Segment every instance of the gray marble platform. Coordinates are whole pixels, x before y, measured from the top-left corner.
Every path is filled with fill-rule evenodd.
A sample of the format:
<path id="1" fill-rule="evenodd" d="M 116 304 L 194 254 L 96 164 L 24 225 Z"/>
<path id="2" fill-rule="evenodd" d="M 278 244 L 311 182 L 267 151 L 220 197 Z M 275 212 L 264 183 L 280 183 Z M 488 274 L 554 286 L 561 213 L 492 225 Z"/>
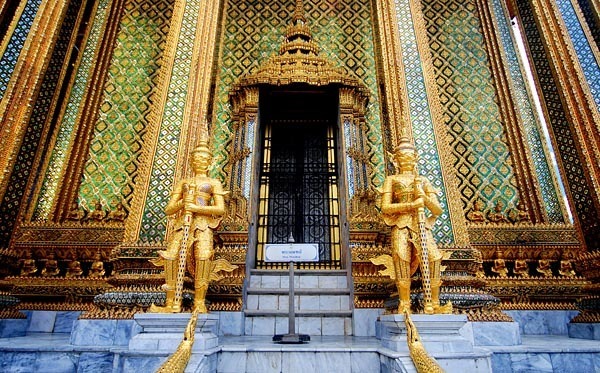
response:
<path id="1" fill-rule="evenodd" d="M 474 348 L 474 340 L 472 324 L 468 323 L 465 315 L 430 315 L 414 314 L 411 318 L 420 336 L 420 340 L 430 356 L 436 359 L 439 365 L 447 372 L 459 371 L 463 372 L 484 373 L 491 372 L 491 352 L 484 349 Z M 417 372 L 409 357 L 409 349 L 407 341 L 407 329 L 404 315 L 394 315 L 383 315 L 379 317 L 381 342 L 383 348 L 380 352 L 382 360 L 383 371 L 400 372 Z"/>
<path id="2" fill-rule="evenodd" d="M 418 331 L 421 341 L 428 352 L 461 353 L 473 352 L 473 337 L 472 333 L 461 333 L 461 329 L 467 325 L 467 317 L 464 315 L 426 315 L 414 314 L 411 318 Z M 383 346 L 391 350 L 401 352 L 408 352 L 408 347 L 406 338 L 407 330 L 405 323 L 405 319 L 403 315 L 394 314 L 380 316 L 380 322 L 382 326 L 380 338 Z"/>
<path id="3" fill-rule="evenodd" d="M 537 310 L 508 310 L 510 311 L 502 311 L 514 319 L 519 325 L 521 335 L 568 335 L 568 323 L 580 312 L 571 310 L 557 310 L 553 311 Z"/>
<path id="4" fill-rule="evenodd" d="M 373 338 L 322 336 L 312 337 L 310 343 L 298 345 L 285 345 L 273 343 L 269 337 L 251 336 L 243 337 L 223 337 L 220 342 L 220 350 L 217 368 L 217 372 L 229 373 L 246 372 L 304 372 L 348 372 L 371 373 L 380 372 L 378 351 L 380 347 L 378 341 Z"/>
<path id="5" fill-rule="evenodd" d="M 600 324 L 594 323 L 570 323 L 568 326 L 568 336 L 572 338 L 578 338 L 596 340 L 600 340 Z"/>
<path id="6" fill-rule="evenodd" d="M 127 346 L 132 338 L 136 335 L 141 332 L 142 328 L 133 320 L 107 320 L 83 319 L 77 321 L 73 326 L 70 336 L 70 344 L 77 346 Z"/>
<path id="7" fill-rule="evenodd" d="M 134 315 L 134 319 L 142 328 L 141 332 L 129 340 L 129 351 L 165 351 L 172 352 L 177 348 L 183 337 L 185 329 L 191 317 L 190 313 L 141 313 Z M 199 352 L 216 347 L 218 342 L 218 338 L 216 334 L 219 317 L 213 314 L 199 314 L 197 320 L 194 345 L 192 351 Z"/>
<path id="8" fill-rule="evenodd" d="M 521 336 L 518 322 L 473 322 L 469 325 L 473 330 L 474 346 L 490 346 L 494 345 L 501 346 L 521 345 Z"/>
<path id="9" fill-rule="evenodd" d="M 492 352 L 492 368 L 494 373 L 541 372 L 584 373 L 600 372 L 600 343 L 591 340 L 571 338 L 566 336 L 548 335 L 523 335 L 521 344 L 517 346 L 482 346 Z"/>

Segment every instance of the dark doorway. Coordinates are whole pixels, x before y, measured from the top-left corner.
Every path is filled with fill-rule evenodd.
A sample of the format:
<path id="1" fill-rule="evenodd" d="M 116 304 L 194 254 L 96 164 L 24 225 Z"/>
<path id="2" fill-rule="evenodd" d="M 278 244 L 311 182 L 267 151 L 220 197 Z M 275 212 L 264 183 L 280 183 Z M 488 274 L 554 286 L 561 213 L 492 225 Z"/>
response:
<path id="1" fill-rule="evenodd" d="M 262 151 L 259 180 L 257 243 L 257 268 L 279 266 L 263 262 L 264 245 L 268 243 L 287 243 L 291 238 L 298 243 L 316 243 L 319 247 L 319 262 L 304 267 L 329 268 L 341 268 L 339 203 L 336 134 L 338 110 L 337 89 L 312 90 L 298 89 L 266 89 L 260 93 L 260 107 Z"/>

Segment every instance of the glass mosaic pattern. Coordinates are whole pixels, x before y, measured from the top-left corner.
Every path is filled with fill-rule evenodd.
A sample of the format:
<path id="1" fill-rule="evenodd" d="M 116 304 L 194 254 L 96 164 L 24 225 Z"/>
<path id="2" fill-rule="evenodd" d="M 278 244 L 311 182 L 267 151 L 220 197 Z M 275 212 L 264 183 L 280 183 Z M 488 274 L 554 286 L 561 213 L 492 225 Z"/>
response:
<path id="1" fill-rule="evenodd" d="M 441 244 L 453 244 L 454 238 L 451 223 L 447 208 L 448 204 L 442 176 L 440 159 L 434 133 L 434 128 L 427 97 L 424 78 L 413 24 L 408 0 L 396 0 L 395 5 L 398 18 L 398 24 L 409 102 L 409 107 L 414 139 L 419 155 L 419 173 L 426 176 L 429 180 L 441 193 L 439 197 L 443 212 L 436 222 L 433 231 L 436 241 Z"/>
<path id="2" fill-rule="evenodd" d="M 10 236 L 15 223 L 21 202 L 33 164 L 35 155 L 40 143 L 40 137 L 46 120 L 50 110 L 49 108 L 64 65 L 65 58 L 71 35 L 81 3 L 81 1 L 76 0 L 70 2 L 68 9 L 60 29 L 58 38 L 52 54 L 51 59 L 42 82 L 39 94 L 33 108 L 32 115 L 26 130 L 21 147 L 17 156 L 16 162 L 8 184 L 7 190 L 0 204 L 0 247 L 7 247 Z"/>
<path id="3" fill-rule="evenodd" d="M 495 14 L 504 52 L 508 62 L 508 67 L 513 84 L 513 93 L 517 101 L 517 108 L 524 126 L 527 143 L 531 152 L 533 163 L 541 191 L 545 209 L 550 222 L 555 223 L 562 223 L 564 220 L 553 177 L 545 151 L 539 123 L 534 113 L 533 108 L 528 96 L 524 79 L 521 73 L 518 57 L 510 35 L 509 21 L 505 16 L 500 0 L 493 0 L 493 10 Z"/>
<path id="4" fill-rule="evenodd" d="M 215 166 L 211 171 L 212 176 L 225 180 L 225 166 L 228 161 L 229 144 L 232 140 L 230 108 L 228 95 L 232 85 L 242 75 L 251 73 L 273 54 L 278 54 L 285 28 L 291 19 L 295 5 L 293 1 L 270 0 L 257 2 L 233 2 L 236 6 L 230 6 L 226 15 L 215 98 L 216 123 L 214 123 L 214 144 Z M 313 40 L 321 47 L 321 55 L 344 67 L 366 85 L 371 94 L 367 110 L 366 121 L 369 128 L 368 134 L 369 148 L 371 152 L 371 162 L 374 172 L 370 175 L 372 183 L 376 186 L 382 185 L 385 175 L 381 133 L 380 114 L 374 55 L 373 26 L 371 20 L 370 1 L 364 0 L 310 0 L 304 2 L 305 15 L 312 30 Z"/>
<path id="5" fill-rule="evenodd" d="M 76 74 L 75 80 L 69 96 L 65 113 L 60 124 L 56 140 L 52 148 L 52 153 L 45 174 L 33 217 L 34 220 L 43 220 L 48 219 L 57 194 L 63 170 L 67 163 L 72 141 L 72 137 L 79 111 L 90 77 L 95 60 L 95 52 L 102 34 L 102 30 L 108 11 L 109 0 L 99 0 L 91 31 L 84 49 L 82 58 Z"/>
<path id="6" fill-rule="evenodd" d="M 150 98 L 155 90 L 160 58 L 168 30 L 171 6 L 171 0 L 130 0 L 125 5 L 104 91 L 104 100 L 101 105 L 99 119 L 95 126 L 95 131 L 90 147 L 89 157 L 85 166 L 79 194 L 79 204 L 90 207 L 99 199 L 104 207 L 114 209 L 117 203 L 122 203 L 127 210 L 134 190 L 134 184 L 138 171 L 138 158 L 143 145 L 151 105 Z"/>
<path id="7" fill-rule="evenodd" d="M 189 83 L 190 79 L 193 45 L 196 32 L 197 17 L 202 1 L 196 0 L 185 2 L 185 11 L 181 26 L 167 97 L 152 168 L 149 187 L 143 214 L 139 238 L 145 241 L 159 241 L 163 239 L 166 231 L 166 219 L 164 208 L 168 202 L 169 196 L 173 186 L 177 156 Z"/>
<path id="8" fill-rule="evenodd" d="M 10 40 L 4 53 L 0 59 L 0 99 L 2 99 L 6 90 L 11 76 L 13 72 L 22 48 L 26 40 L 38 9 L 41 3 L 41 0 L 29 0 L 27 2 Z M 4 40 L 5 34 L 0 37 L 0 42 Z"/>
<path id="9" fill-rule="evenodd" d="M 537 28 L 532 10 L 528 1 L 521 1 L 517 4 L 528 43 L 535 71 L 538 77 L 544 101 L 548 109 L 549 122 L 556 142 L 570 193 L 574 203 L 575 210 L 589 245 L 595 245 L 600 239 L 589 234 L 589 229 L 600 225 L 598 219 L 599 215 L 595 208 L 580 160 L 577 151 L 573 137 L 558 91 L 557 87 L 551 72 L 552 70 L 544 50 L 541 37 Z"/>
<path id="10" fill-rule="evenodd" d="M 573 7 L 571 1 L 564 0 L 556 2 L 567 28 L 570 37 L 574 47 L 582 69 L 597 107 L 600 107 L 600 69 L 588 41 Z"/>
<path id="11" fill-rule="evenodd" d="M 495 98 L 495 91 L 478 19 L 476 7 L 472 1 L 446 1 L 432 0 L 424 2 L 424 10 L 440 98 L 446 119 L 446 125 L 451 138 L 453 164 L 456 169 L 464 210 L 468 209 L 477 198 L 482 199 L 490 209 L 500 200 L 504 206 L 515 206 L 518 197 L 514 175 L 498 107 Z"/>

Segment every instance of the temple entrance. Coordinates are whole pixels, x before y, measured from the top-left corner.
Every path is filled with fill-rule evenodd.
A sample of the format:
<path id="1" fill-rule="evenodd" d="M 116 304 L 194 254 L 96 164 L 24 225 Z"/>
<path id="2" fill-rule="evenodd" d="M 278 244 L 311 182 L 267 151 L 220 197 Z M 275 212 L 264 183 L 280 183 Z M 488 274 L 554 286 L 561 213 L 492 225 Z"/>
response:
<path id="1" fill-rule="evenodd" d="M 287 263 L 264 263 L 265 244 L 294 242 L 318 244 L 319 262 L 303 264 L 304 268 L 342 269 L 340 237 L 340 209 L 338 181 L 339 177 L 337 143 L 338 94 L 336 89 L 329 88 L 317 90 L 283 89 L 263 89 L 260 94 L 261 138 L 261 150 L 257 220 L 257 268 L 283 268 Z"/>

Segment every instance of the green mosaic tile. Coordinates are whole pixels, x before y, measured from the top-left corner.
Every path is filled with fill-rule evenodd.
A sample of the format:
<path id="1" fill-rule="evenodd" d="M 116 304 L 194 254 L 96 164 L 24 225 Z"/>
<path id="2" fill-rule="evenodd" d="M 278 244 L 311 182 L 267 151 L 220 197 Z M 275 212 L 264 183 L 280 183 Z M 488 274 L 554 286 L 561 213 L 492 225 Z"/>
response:
<path id="1" fill-rule="evenodd" d="M 163 121 L 160 128 L 157 146 L 153 162 L 148 193 L 143 212 L 139 239 L 147 241 L 159 241 L 163 239 L 166 231 L 166 219 L 164 208 L 168 202 L 170 192 L 173 187 L 177 154 L 182 127 L 183 113 L 186 104 L 188 87 L 190 78 L 194 39 L 193 37 L 196 33 L 197 15 L 199 14 L 202 1 L 186 1 L 184 15 L 177 44 L 171 79 L 169 83 L 167 98 L 164 110 Z"/>
<path id="2" fill-rule="evenodd" d="M 419 154 L 419 172 L 428 178 L 433 185 L 441 192 L 439 199 L 444 211 L 438 219 L 432 233 L 439 244 L 453 244 L 454 238 L 448 208 L 448 203 L 441 170 L 441 164 L 434 133 L 434 127 L 430 112 L 420 58 L 408 0 L 396 0 L 395 5 L 397 14 L 405 76 L 409 102 L 409 111 L 412 124 L 414 140 Z"/>
<path id="3" fill-rule="evenodd" d="M 489 65 L 475 5 L 473 1 L 445 1 L 433 0 L 424 2 L 424 12 L 439 92 L 446 119 L 446 124 L 452 139 L 452 161 L 458 171 L 459 187 L 465 212 L 479 197 L 490 209 L 500 200 L 504 206 L 516 206 L 518 195 L 510 155 L 498 106 L 496 102 L 494 84 Z"/>
<path id="4" fill-rule="evenodd" d="M 89 157 L 85 166 L 79 194 L 79 203 L 90 208 L 99 199 L 106 208 L 122 203 L 127 211 L 131 199 L 139 166 L 138 159 L 143 145 L 151 104 L 150 99 L 156 87 L 156 80 L 163 46 L 167 36 L 170 12 L 172 0 L 130 0 L 125 5 L 104 91 L 104 100 L 100 108 L 100 114 L 90 147 Z"/>

